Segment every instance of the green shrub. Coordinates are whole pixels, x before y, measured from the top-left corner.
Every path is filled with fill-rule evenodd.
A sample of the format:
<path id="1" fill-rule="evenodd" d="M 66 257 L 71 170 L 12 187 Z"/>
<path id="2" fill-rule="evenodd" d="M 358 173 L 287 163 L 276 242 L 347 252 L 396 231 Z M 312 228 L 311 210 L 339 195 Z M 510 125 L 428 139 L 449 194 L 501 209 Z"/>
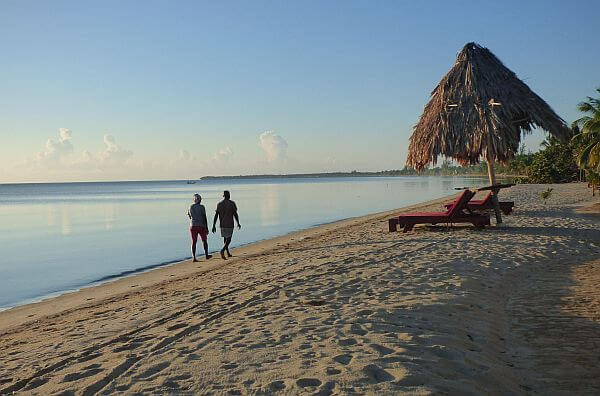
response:
<path id="1" fill-rule="evenodd" d="M 554 183 L 569 182 L 577 179 L 578 175 L 578 168 L 574 158 L 573 152 L 571 148 L 568 144 L 551 144 L 541 151 L 534 154 L 533 162 L 528 168 L 527 174 L 528 178 L 531 183 Z"/>

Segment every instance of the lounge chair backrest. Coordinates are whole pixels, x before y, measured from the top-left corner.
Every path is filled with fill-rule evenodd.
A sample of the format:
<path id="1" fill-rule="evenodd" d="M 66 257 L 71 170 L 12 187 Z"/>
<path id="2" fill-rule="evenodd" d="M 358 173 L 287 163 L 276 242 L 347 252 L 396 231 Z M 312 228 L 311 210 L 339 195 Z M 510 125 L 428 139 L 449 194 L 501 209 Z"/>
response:
<path id="1" fill-rule="evenodd" d="M 447 216 L 451 217 L 459 213 L 463 209 L 465 208 L 468 202 L 475 194 L 475 193 L 467 189 L 465 189 L 461 195 L 455 200 L 453 205 L 450 207 L 446 213 Z"/>

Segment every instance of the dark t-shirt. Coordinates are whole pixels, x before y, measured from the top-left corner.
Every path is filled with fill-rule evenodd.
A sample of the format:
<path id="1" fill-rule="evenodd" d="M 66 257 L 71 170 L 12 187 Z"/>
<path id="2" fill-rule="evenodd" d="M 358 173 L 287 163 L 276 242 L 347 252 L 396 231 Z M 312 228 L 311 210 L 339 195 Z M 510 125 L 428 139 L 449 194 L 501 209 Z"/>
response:
<path id="1" fill-rule="evenodd" d="M 216 210 L 218 214 L 220 222 L 220 228 L 234 228 L 234 214 L 237 213 L 237 208 L 235 202 L 231 200 L 223 200 L 218 203 Z"/>
<path id="2" fill-rule="evenodd" d="M 188 214 L 191 220 L 190 223 L 191 226 L 200 226 L 208 229 L 206 214 L 205 207 L 199 203 L 196 203 L 191 205 L 188 211 Z"/>

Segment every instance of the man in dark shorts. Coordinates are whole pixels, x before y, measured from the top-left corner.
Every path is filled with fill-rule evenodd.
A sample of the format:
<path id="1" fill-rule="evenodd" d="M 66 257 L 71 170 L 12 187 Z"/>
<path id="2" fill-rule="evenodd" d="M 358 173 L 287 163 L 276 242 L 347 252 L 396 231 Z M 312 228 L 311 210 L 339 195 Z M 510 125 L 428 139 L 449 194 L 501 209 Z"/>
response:
<path id="1" fill-rule="evenodd" d="M 194 194 L 194 204 L 191 205 L 188 211 L 188 216 L 190 219 L 190 233 L 192 240 L 191 250 L 193 255 L 193 262 L 197 262 L 196 255 L 196 245 L 199 234 L 203 243 L 203 245 L 206 259 L 210 259 L 212 256 L 208 254 L 208 245 L 207 240 L 208 230 L 208 226 L 205 208 L 204 206 L 200 204 L 201 200 L 201 196 L 198 194 Z"/>
<path id="2" fill-rule="evenodd" d="M 234 218 L 237 223 L 238 230 L 241 228 L 237 211 L 237 207 L 234 201 L 230 200 L 230 193 L 226 189 L 223 193 L 223 200 L 217 204 L 216 212 L 213 221 L 212 233 L 216 233 L 216 222 L 218 217 L 220 221 L 221 235 L 224 240 L 224 246 L 220 252 L 222 259 L 226 260 L 225 253 L 226 251 L 229 258 L 232 256 L 229 250 L 229 245 L 231 241 L 234 228 Z"/>

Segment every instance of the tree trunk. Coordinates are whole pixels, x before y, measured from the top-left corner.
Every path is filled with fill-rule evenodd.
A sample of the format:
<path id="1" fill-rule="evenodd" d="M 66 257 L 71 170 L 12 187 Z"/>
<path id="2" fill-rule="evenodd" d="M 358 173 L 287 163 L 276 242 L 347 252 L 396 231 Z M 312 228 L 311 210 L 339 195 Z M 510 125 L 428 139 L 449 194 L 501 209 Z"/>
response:
<path id="1" fill-rule="evenodd" d="M 501 212 L 497 195 L 497 189 L 492 188 L 492 201 L 495 213 L 496 221 L 497 224 L 501 224 L 502 222 Z M 496 181 L 495 174 L 493 166 L 493 160 L 487 160 L 488 170 L 489 179 L 492 186 L 496 185 Z"/>

